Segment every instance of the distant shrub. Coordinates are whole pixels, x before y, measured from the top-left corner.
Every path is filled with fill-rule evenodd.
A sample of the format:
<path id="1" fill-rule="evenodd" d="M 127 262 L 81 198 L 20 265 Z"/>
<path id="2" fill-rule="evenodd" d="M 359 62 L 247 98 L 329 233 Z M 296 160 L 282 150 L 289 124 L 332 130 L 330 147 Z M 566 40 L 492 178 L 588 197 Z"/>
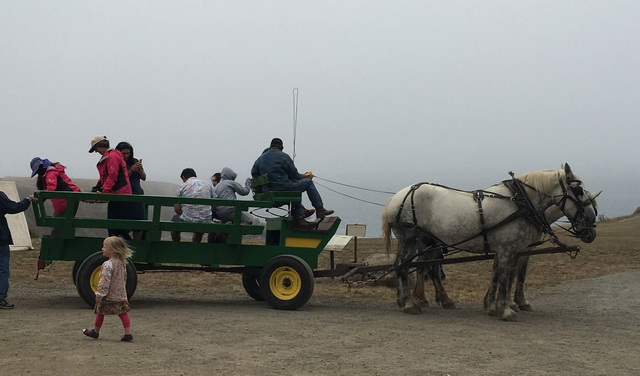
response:
<path id="1" fill-rule="evenodd" d="M 633 214 L 635 215 L 636 214 L 640 214 L 640 207 L 638 207 L 634 212 Z"/>
<path id="2" fill-rule="evenodd" d="M 605 222 L 610 220 L 610 218 L 605 216 L 604 214 L 600 214 L 599 216 L 598 214 L 597 222 L 601 222 L 599 223 Z"/>

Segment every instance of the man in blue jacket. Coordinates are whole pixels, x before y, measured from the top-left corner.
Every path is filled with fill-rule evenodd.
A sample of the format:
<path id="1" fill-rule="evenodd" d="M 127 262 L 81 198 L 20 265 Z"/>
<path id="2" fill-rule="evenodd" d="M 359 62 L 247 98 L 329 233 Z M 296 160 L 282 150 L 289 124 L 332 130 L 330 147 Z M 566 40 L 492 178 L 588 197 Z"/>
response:
<path id="1" fill-rule="evenodd" d="M 295 166 L 293 161 L 289 155 L 283 152 L 283 141 L 279 138 L 274 138 L 271 142 L 269 149 L 265 150 L 261 156 L 256 160 L 251 170 L 251 174 L 254 178 L 267 173 L 269 183 L 264 188 L 265 191 L 294 191 L 307 192 L 308 197 L 315 209 L 306 210 L 301 204 L 295 204 L 292 210 L 293 217 L 299 222 L 303 221 L 305 217 L 311 216 L 315 210 L 316 218 L 322 218 L 335 212 L 324 208 L 322 199 L 312 180 L 313 174 L 310 173 L 300 174 Z"/>
<path id="2" fill-rule="evenodd" d="M 0 191 L 0 309 L 11 309 L 15 306 L 6 301 L 9 287 L 10 250 L 10 246 L 13 242 L 5 215 L 18 213 L 26 210 L 35 199 L 33 194 L 19 202 L 11 201 L 4 192 Z"/>

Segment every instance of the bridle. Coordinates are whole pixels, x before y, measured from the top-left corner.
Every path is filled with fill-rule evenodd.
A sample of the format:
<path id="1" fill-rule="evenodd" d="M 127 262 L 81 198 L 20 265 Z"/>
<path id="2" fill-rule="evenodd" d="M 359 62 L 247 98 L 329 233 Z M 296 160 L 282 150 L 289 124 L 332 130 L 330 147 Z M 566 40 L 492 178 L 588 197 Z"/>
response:
<path id="1" fill-rule="evenodd" d="M 577 179 L 567 180 L 568 186 L 568 190 L 564 182 L 559 176 L 558 180 L 562 191 L 562 195 L 551 196 L 552 202 L 558 197 L 562 197 L 559 201 L 554 203 L 567 217 L 570 222 L 572 227 L 568 231 L 578 237 L 583 236 L 593 227 L 595 227 L 595 218 L 597 218 L 597 209 L 595 205 L 595 200 L 590 198 L 587 191 L 586 192 L 582 186 L 582 181 Z M 571 201 L 577 209 L 572 218 L 566 214 L 565 209 L 567 201 Z M 592 205 L 595 215 L 594 221 L 592 221 L 587 217 L 585 209 Z M 586 200 L 581 201 L 577 199 L 582 196 L 586 196 Z M 579 231 L 577 229 L 577 225 L 582 225 L 583 229 Z M 570 190 L 573 195 L 568 194 Z"/>

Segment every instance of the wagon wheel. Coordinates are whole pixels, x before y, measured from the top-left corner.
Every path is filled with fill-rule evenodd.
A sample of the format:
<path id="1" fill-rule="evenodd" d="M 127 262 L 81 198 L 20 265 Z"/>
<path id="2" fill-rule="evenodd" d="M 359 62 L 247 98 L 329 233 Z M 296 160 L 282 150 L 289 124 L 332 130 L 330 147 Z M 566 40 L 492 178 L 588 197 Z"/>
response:
<path id="1" fill-rule="evenodd" d="M 260 286 L 261 286 L 262 294 L 266 302 L 274 308 L 284 310 L 295 310 L 303 306 L 310 298 L 313 292 L 315 283 L 313 272 L 306 262 L 297 256 L 289 255 L 284 255 L 273 258 L 269 261 L 263 269 Z"/>
<path id="2" fill-rule="evenodd" d="M 82 264 L 82 261 L 76 261 L 72 269 L 72 278 L 74 286 L 76 286 L 77 273 L 81 264 Z"/>
<path id="3" fill-rule="evenodd" d="M 242 283 L 245 290 L 250 297 L 257 301 L 261 302 L 265 300 L 261 290 L 260 279 L 260 271 L 259 270 L 255 271 L 247 271 L 242 274 Z"/>
<path id="4" fill-rule="evenodd" d="M 95 293 L 98 287 L 102 263 L 109 258 L 103 256 L 101 252 L 96 252 L 85 259 L 79 267 L 76 276 L 76 286 L 79 296 L 92 308 L 95 304 Z M 137 273 L 135 267 L 132 262 L 127 262 L 126 267 L 127 273 L 126 290 L 129 300 L 133 295 L 137 286 Z"/>

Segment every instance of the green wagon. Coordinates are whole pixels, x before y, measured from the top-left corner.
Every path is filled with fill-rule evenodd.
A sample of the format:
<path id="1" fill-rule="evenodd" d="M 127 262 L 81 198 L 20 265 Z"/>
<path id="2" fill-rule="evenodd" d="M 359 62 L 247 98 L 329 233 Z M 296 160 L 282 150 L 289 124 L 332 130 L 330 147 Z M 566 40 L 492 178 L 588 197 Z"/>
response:
<path id="1" fill-rule="evenodd" d="M 80 297 L 93 307 L 102 263 L 107 259 L 101 253 L 103 237 L 80 237 L 75 234 L 78 228 L 104 229 L 105 238 L 108 228 L 144 230 L 144 239 L 128 241 L 136 252 L 128 264 L 127 294 L 132 297 L 136 289 L 138 273 L 151 270 L 199 270 L 204 271 L 241 273 L 243 286 L 248 295 L 257 301 L 265 301 L 275 309 L 294 310 L 304 305 L 312 295 L 314 287 L 314 269 L 318 267 L 318 256 L 336 232 L 340 222 L 339 217 L 328 217 L 318 222 L 316 228 L 311 230 L 299 230 L 293 227 L 293 222 L 290 216 L 267 218 L 265 224 L 253 225 L 240 224 L 240 215 L 242 211 L 286 205 L 301 201 L 301 192 L 274 192 L 258 195 L 254 201 L 210 199 L 159 196 L 43 191 L 36 191 L 35 195 L 38 200 L 33 206 L 37 226 L 57 227 L 60 231 L 58 237 L 42 236 L 38 268 L 42 269 L 54 261 L 74 261 L 72 277 Z M 46 212 L 45 199 L 66 198 L 69 207 L 95 202 L 119 201 L 144 202 L 148 207 L 148 220 L 132 220 L 74 217 L 71 210 L 67 210 L 66 216 L 58 217 Z M 161 219 L 162 209 L 173 211 L 174 204 L 198 204 L 235 207 L 235 221 L 230 224 L 173 222 Z M 175 242 L 163 238 L 163 231 L 199 232 L 225 234 L 226 241 L 222 243 Z M 245 244 L 242 238 L 262 236 L 258 244 Z"/>

